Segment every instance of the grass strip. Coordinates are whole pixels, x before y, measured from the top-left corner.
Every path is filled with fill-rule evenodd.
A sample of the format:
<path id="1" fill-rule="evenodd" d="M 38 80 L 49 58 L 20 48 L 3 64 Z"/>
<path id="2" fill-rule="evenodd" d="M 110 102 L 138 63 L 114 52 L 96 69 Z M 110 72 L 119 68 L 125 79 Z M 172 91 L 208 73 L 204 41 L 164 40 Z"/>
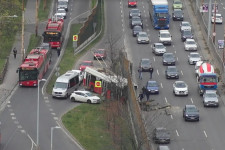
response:
<path id="1" fill-rule="evenodd" d="M 48 19 L 48 17 L 50 10 L 52 2 L 52 0 L 41 0 L 40 1 L 38 12 L 38 15 L 39 21 L 44 21 Z M 46 6 L 44 9 L 44 5 L 45 1 L 46 1 Z"/>
<path id="2" fill-rule="evenodd" d="M 41 36 L 37 36 L 34 34 L 33 33 L 30 37 L 28 48 L 26 52 L 27 54 L 33 49 L 39 46 L 41 40 Z"/>

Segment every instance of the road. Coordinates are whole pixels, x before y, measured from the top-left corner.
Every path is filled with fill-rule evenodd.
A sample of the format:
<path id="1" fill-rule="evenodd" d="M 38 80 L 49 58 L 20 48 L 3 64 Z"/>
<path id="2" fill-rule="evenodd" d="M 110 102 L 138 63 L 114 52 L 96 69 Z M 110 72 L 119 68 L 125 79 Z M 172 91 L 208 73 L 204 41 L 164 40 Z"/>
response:
<path id="1" fill-rule="evenodd" d="M 1 129 L 2 135 L 1 148 L 5 150 L 22 149 L 31 149 L 35 146 L 37 131 L 36 133 L 37 107 L 37 88 L 24 88 L 18 87 L 11 98 L 8 102 L 6 107 L 1 116 Z M 52 127 L 58 126 L 59 117 L 67 110 L 77 105 L 76 103 L 72 104 L 68 101 L 60 100 L 52 100 L 51 96 L 46 95 L 42 96 L 40 93 L 40 112 L 39 143 L 40 149 L 50 149 L 51 126 Z M 71 149 L 80 150 L 81 148 L 65 133 L 63 129 L 54 129 L 53 149 L 57 150 L 66 149 Z M 64 28 L 67 29 L 68 23 L 71 19 L 89 10 L 89 0 L 77 0 L 69 2 L 69 10 L 65 21 Z M 57 51 L 53 50 L 52 64 L 49 69 L 45 77 L 46 78 L 48 77 L 56 62 L 58 57 L 56 52 Z M 43 33 L 45 26 L 41 25 L 39 27 L 39 33 Z M 43 84 L 41 82 L 40 91 Z M 66 32 L 64 29 L 64 36 Z M 28 26 L 31 28 L 33 26 Z"/>

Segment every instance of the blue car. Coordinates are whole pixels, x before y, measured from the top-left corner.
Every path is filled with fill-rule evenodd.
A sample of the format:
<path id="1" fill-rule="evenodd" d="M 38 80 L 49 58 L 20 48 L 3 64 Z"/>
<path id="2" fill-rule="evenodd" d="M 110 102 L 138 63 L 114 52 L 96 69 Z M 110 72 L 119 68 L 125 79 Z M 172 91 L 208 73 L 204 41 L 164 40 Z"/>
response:
<path id="1" fill-rule="evenodd" d="M 146 85 L 146 91 L 150 93 L 151 94 L 159 94 L 159 86 L 157 82 L 155 81 L 148 81 Z"/>

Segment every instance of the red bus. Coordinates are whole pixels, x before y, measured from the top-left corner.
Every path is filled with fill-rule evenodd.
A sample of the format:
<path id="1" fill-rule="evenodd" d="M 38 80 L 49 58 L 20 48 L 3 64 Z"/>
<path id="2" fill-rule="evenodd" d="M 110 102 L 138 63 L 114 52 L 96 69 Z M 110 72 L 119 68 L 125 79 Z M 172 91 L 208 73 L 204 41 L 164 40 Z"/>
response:
<path id="1" fill-rule="evenodd" d="M 63 40 L 62 34 L 63 30 L 64 20 L 62 19 L 54 18 L 54 17 L 51 19 L 49 19 L 44 32 L 42 35 L 43 35 L 43 42 L 45 43 L 49 43 L 51 46 L 51 48 L 61 49 L 62 44 Z"/>
<path id="2" fill-rule="evenodd" d="M 33 87 L 37 87 L 38 85 L 38 79 L 42 79 L 42 78 L 47 71 L 51 61 L 51 50 L 48 50 L 40 48 L 35 48 L 37 49 L 32 49 L 30 53 L 28 54 L 19 68 L 18 67 L 17 73 L 19 73 L 19 85 L 22 86 Z"/>

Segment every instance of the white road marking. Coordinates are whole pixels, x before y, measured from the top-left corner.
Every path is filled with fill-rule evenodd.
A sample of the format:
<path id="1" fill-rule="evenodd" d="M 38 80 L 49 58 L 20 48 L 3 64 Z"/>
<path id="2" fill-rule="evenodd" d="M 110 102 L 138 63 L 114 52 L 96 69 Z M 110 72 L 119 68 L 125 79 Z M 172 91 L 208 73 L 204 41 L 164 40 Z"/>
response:
<path id="1" fill-rule="evenodd" d="M 146 8 L 144 6 L 143 4 L 143 8 Z"/>
<path id="2" fill-rule="evenodd" d="M 157 68 L 157 73 L 159 76 L 159 72 Z"/>
<path id="3" fill-rule="evenodd" d="M 184 150 L 184 148 L 181 149 Z"/>
<path id="4" fill-rule="evenodd" d="M 45 100 L 45 103 L 49 103 L 50 101 L 49 100 Z"/>
<path id="5" fill-rule="evenodd" d="M 15 120 L 17 121 L 14 121 L 15 124 L 19 124 L 19 121 Z"/>
<path id="6" fill-rule="evenodd" d="M 121 9 L 121 17 L 123 12 Z"/>
<path id="7" fill-rule="evenodd" d="M 177 60 L 178 62 L 178 58 L 177 56 Z"/>
<path id="8" fill-rule="evenodd" d="M 16 126 L 20 129 L 23 127 L 20 125 Z"/>
<path id="9" fill-rule="evenodd" d="M 171 118 L 172 120 L 173 118 L 172 114 L 171 116 L 170 114 Z"/>
<path id="10" fill-rule="evenodd" d="M 165 102 L 168 103 L 166 96 L 165 98 Z"/>
<path id="11" fill-rule="evenodd" d="M 193 104 L 193 100 L 194 99 L 190 98 L 192 104 Z"/>
<path id="12" fill-rule="evenodd" d="M 7 107 L 11 107 L 11 105 L 7 105 Z"/>
<path id="13" fill-rule="evenodd" d="M 207 135 L 205 130 L 203 131 L 207 139 Z"/>
<path id="14" fill-rule="evenodd" d="M 222 8 L 225 9 L 225 7 Z"/>
<path id="15" fill-rule="evenodd" d="M 17 117 L 12 117 L 12 120 L 15 120 L 16 118 Z"/>
<path id="16" fill-rule="evenodd" d="M 58 120 L 58 117 L 54 117 L 53 116 L 54 120 Z"/>
<path id="17" fill-rule="evenodd" d="M 174 44 L 173 47 L 175 47 Z"/>
<path id="18" fill-rule="evenodd" d="M 151 30 L 147 29 L 147 33 L 148 32 Z M 147 24 L 146 25 L 147 27 Z"/>
<path id="19" fill-rule="evenodd" d="M 10 113 L 11 116 L 14 116 L 16 114 L 14 113 Z"/>
<path id="20" fill-rule="evenodd" d="M 177 130 L 176 131 L 177 136 L 179 136 L 179 134 Z"/>
<path id="21" fill-rule="evenodd" d="M 53 111 L 52 107 L 51 109 L 50 107 L 49 111 Z"/>
<path id="22" fill-rule="evenodd" d="M 11 101 L 6 102 L 9 103 L 11 103 Z"/>
<path id="23" fill-rule="evenodd" d="M 173 52 L 176 54 L 176 51 Z"/>
<path id="24" fill-rule="evenodd" d="M 161 84 L 161 88 L 163 88 L 162 82 Z"/>
<path id="25" fill-rule="evenodd" d="M 145 9 L 143 12 L 145 13 Z"/>
<path id="26" fill-rule="evenodd" d="M 55 113 L 51 113 L 53 115 L 57 115 Z"/>
<path id="27" fill-rule="evenodd" d="M 181 71 L 182 76 L 183 74 L 182 69 Z"/>
<path id="28" fill-rule="evenodd" d="M 20 129 L 21 133 L 25 133 L 25 130 L 21 130 Z"/>
<path id="29" fill-rule="evenodd" d="M 155 57 L 153 57 L 154 63 L 155 61 Z"/>
<path id="30" fill-rule="evenodd" d="M 122 29 L 124 33 L 125 31 L 124 27 L 123 29 Z M 125 39 L 124 38 L 124 40 L 125 40 Z"/>

